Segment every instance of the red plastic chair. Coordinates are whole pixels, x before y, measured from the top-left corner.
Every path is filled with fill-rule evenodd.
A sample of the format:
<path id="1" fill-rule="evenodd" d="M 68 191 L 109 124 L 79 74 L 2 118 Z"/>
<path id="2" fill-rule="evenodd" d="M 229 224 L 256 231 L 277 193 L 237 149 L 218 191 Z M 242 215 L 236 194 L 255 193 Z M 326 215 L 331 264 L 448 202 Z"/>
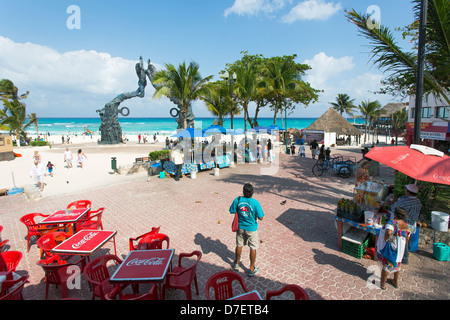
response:
<path id="1" fill-rule="evenodd" d="M 81 264 L 81 268 L 82 270 L 85 264 L 85 260 L 86 259 L 82 258 L 76 262 L 72 263 L 68 263 L 57 256 L 53 256 L 46 260 L 39 260 L 37 263 L 43 270 L 45 274 L 44 280 L 46 284 L 45 299 L 48 300 L 48 294 L 49 286 L 52 284 L 57 286 L 61 286 L 62 294 L 63 299 L 68 297 L 69 290 L 67 286 L 67 281 L 73 274 L 69 268 L 76 265 Z"/>
<path id="2" fill-rule="evenodd" d="M 196 250 L 191 253 L 180 253 L 179 257 L 178 266 L 174 268 L 171 272 L 167 273 L 165 288 L 166 289 L 172 288 L 176 289 L 180 289 L 185 291 L 187 300 L 192 300 L 191 285 L 194 280 L 197 296 L 199 293 L 196 272 L 196 268 L 202 256 L 201 252 Z M 185 265 L 183 268 L 182 262 L 184 258 L 194 257 L 192 256 L 196 256 L 196 261 L 188 267 Z"/>
<path id="3" fill-rule="evenodd" d="M 60 227 L 50 227 L 48 228 L 38 224 L 36 224 L 35 219 L 37 217 L 47 217 L 50 215 L 46 215 L 39 213 L 30 213 L 20 218 L 20 221 L 26 225 L 28 233 L 27 234 L 27 252 L 29 252 L 29 248 L 30 238 L 34 236 L 38 238 L 44 233 L 54 231 L 60 229 Z"/>
<path id="4" fill-rule="evenodd" d="M 206 284 L 205 295 L 206 293 L 206 299 L 210 301 L 210 289 L 213 288 L 214 292 L 215 300 L 225 300 L 233 297 L 233 281 L 237 280 L 241 287 L 244 293 L 250 292 L 249 291 L 243 279 L 238 273 L 231 271 L 226 270 L 217 273 L 211 276 L 208 280 Z"/>
<path id="5" fill-rule="evenodd" d="M 158 291 L 157 287 L 154 283 L 147 293 L 141 295 L 137 294 L 122 294 L 119 290 L 119 300 L 159 300 L 158 297 Z M 116 300 L 114 296 L 109 295 L 111 294 L 106 294 L 105 297 L 106 300 Z"/>
<path id="6" fill-rule="evenodd" d="M 292 292 L 294 295 L 294 300 L 310 300 L 308 295 L 304 289 L 297 285 L 292 284 L 288 284 L 279 290 L 273 291 L 268 291 L 266 294 L 266 300 L 270 300 L 271 298 L 275 296 L 279 296 L 286 292 Z"/>
<path id="7" fill-rule="evenodd" d="M 119 266 L 123 261 L 115 255 L 109 255 L 105 255 L 92 260 L 86 265 L 83 271 L 83 274 L 86 278 L 91 286 L 92 290 L 92 301 L 98 296 L 102 301 L 107 299 L 106 295 L 110 295 L 111 297 L 115 297 L 121 290 L 128 285 L 121 286 L 117 284 L 110 283 L 110 273 L 108 268 L 108 264 L 113 263 Z"/>
<path id="8" fill-rule="evenodd" d="M 0 242 L 0 252 L 4 252 L 6 249 L 6 244 L 10 241 L 8 240 L 2 240 L 4 241 Z"/>
<path id="9" fill-rule="evenodd" d="M 71 203 L 67 206 L 67 209 L 76 209 L 87 208 L 91 208 L 92 204 L 91 201 L 87 200 L 79 200 Z"/>
<path id="10" fill-rule="evenodd" d="M 12 281 L 4 281 L 2 284 L 2 290 L 0 294 L 0 300 L 24 300 L 23 295 L 23 291 L 25 284 L 29 282 L 28 280 L 29 276 L 30 275 L 25 275 L 20 278 L 16 280 Z"/>
<path id="11" fill-rule="evenodd" d="M 169 239 L 166 235 L 159 233 L 160 227 L 152 227 L 151 231 L 135 238 L 129 238 L 129 251 L 138 250 L 161 249 L 162 249 L 162 243 L 158 243 L 158 241 L 161 242 L 165 240 L 167 243 L 167 249 L 169 246 Z M 137 242 L 137 244 L 134 243 Z"/>
<path id="12" fill-rule="evenodd" d="M 90 211 L 89 213 L 89 217 L 84 218 L 86 219 L 81 219 L 77 224 L 77 231 L 84 230 L 95 230 L 99 229 L 103 230 L 102 220 L 102 216 L 103 212 L 106 209 L 103 207 L 95 211 Z"/>
<path id="13" fill-rule="evenodd" d="M 22 257 L 22 253 L 18 251 L 7 251 L 5 252 L 1 252 L 0 255 L 0 271 L 5 272 L 6 272 L 10 271 L 15 272 L 16 268 L 20 261 Z"/>
<path id="14" fill-rule="evenodd" d="M 41 250 L 41 259 L 47 259 L 53 256 L 59 256 L 60 259 L 63 260 L 70 258 L 70 255 L 61 256 L 50 251 L 59 244 L 72 236 L 70 233 L 60 232 L 62 231 L 55 231 L 57 232 L 48 233 L 41 237 L 37 241 L 37 245 Z"/>

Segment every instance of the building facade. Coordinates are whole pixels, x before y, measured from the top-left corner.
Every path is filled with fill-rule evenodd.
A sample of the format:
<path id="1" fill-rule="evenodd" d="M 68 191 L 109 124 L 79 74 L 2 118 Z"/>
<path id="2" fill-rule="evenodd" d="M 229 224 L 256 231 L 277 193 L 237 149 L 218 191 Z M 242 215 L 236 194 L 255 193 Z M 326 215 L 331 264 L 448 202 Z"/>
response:
<path id="1" fill-rule="evenodd" d="M 423 97 L 421 128 L 420 139 L 421 137 L 421 144 L 429 146 L 444 152 L 448 154 L 450 147 L 450 107 L 444 99 L 434 97 L 434 96 Z M 415 96 L 411 96 L 409 102 L 408 119 L 406 133 L 407 144 L 409 145 L 413 142 L 415 122 Z"/>

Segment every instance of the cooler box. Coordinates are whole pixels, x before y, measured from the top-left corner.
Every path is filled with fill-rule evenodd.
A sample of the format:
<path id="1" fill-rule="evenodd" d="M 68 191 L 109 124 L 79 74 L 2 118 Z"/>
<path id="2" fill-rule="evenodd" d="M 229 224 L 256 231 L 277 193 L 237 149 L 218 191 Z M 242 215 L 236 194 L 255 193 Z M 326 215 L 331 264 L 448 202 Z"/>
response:
<path id="1" fill-rule="evenodd" d="M 417 225 L 416 230 L 416 232 L 415 233 L 411 235 L 410 242 L 410 247 L 409 252 L 416 252 L 418 250 L 419 238 L 419 228 Z"/>
<path id="2" fill-rule="evenodd" d="M 443 243 L 434 243 L 433 248 L 433 257 L 440 261 L 449 261 L 450 253 L 450 247 Z"/>

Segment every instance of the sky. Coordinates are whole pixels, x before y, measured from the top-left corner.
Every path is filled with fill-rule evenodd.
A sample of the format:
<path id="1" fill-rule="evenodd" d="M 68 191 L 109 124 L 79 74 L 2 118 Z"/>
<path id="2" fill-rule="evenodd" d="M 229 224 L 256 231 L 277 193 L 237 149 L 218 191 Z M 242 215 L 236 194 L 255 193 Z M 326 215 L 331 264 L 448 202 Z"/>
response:
<path id="1" fill-rule="evenodd" d="M 380 81 L 385 76 L 370 60 L 369 40 L 359 35 L 356 27 L 345 18 L 345 10 L 354 9 L 361 13 L 369 12 L 392 30 L 400 46 L 410 51 L 411 44 L 394 28 L 405 26 L 414 20 L 412 0 L 168 0 L 130 0 L 126 1 L 108 0 L 0 0 L 0 79 L 10 79 L 19 89 L 19 93 L 31 92 L 26 100 L 27 113 L 35 112 L 38 117 L 98 117 L 97 111 L 120 93 L 134 91 L 138 88 L 135 66 L 141 55 L 147 65 L 148 58 L 160 70 L 167 63 L 177 66 L 181 63 L 198 62 L 202 77 L 212 75 L 216 81 L 226 65 L 240 59 L 243 51 L 268 57 L 297 54 L 297 63 L 306 63 L 312 67 L 303 78 L 314 88 L 322 90 L 318 102 L 308 106 L 298 105 L 290 117 L 318 117 L 330 108 L 338 93 L 347 93 L 357 105 L 366 100 L 378 100 L 383 105 L 392 102 L 402 102 L 399 98 L 374 94 L 380 87 Z M 123 102 L 121 106 L 130 108 L 130 117 L 170 117 L 169 110 L 175 106 L 166 98 L 153 98 L 154 88 L 148 83 L 144 98 L 134 98 Z M 196 100 L 193 104 L 193 111 L 196 117 L 211 117 L 204 103 Z M 260 117 L 273 117 L 273 112 L 267 109 L 260 111 Z"/>

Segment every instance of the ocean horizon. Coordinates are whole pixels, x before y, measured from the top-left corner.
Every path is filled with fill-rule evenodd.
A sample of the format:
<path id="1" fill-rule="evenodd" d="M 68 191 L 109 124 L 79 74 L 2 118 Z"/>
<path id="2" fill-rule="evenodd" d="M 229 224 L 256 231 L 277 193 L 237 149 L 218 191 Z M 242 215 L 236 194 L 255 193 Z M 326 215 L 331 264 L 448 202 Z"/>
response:
<path id="1" fill-rule="evenodd" d="M 38 127 L 39 133 L 54 135 L 81 134 L 87 130 L 97 133 L 101 124 L 101 118 L 55 117 L 47 117 L 38 119 Z M 153 118 L 147 117 L 120 117 L 119 122 L 123 133 L 128 135 L 145 134 L 153 135 L 157 133 L 169 135 L 177 132 L 177 127 L 176 118 L 168 117 L 157 117 Z M 319 118 L 287 118 L 287 128 L 305 129 Z M 195 128 L 204 129 L 213 124 L 217 117 L 200 117 L 195 119 Z M 245 129 L 244 117 L 234 118 L 234 129 Z M 273 117 L 267 117 L 265 118 L 258 118 L 258 124 L 261 126 L 269 126 L 273 124 Z M 227 117 L 224 122 L 223 127 L 227 129 L 231 129 L 231 120 Z M 36 127 L 32 124 L 27 131 L 28 134 L 36 134 Z M 348 121 L 352 123 L 360 124 L 364 123 L 364 119 L 353 119 Z M 276 124 L 281 127 L 281 119 L 277 119 Z"/>

